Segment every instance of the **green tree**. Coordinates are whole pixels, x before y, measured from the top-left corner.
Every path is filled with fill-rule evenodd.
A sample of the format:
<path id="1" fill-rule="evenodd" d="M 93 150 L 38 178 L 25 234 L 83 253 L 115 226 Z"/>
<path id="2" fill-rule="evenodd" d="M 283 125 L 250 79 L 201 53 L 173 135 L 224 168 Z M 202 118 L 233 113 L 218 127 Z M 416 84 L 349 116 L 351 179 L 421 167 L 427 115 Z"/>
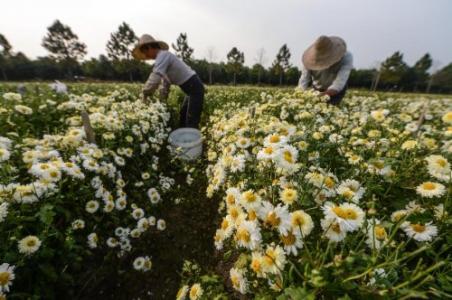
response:
<path id="1" fill-rule="evenodd" d="M 449 64 L 437 72 L 432 75 L 434 79 L 432 83 L 432 89 L 438 92 L 447 93 L 448 93 L 452 92 L 452 63 Z"/>
<path id="2" fill-rule="evenodd" d="M 393 88 L 391 89 L 399 88 L 401 82 L 409 68 L 408 68 L 407 64 L 403 61 L 403 54 L 398 51 L 397 50 L 394 54 L 389 57 L 382 63 L 380 71 L 381 72 L 380 79 L 383 85 L 387 88 Z"/>
<path id="3" fill-rule="evenodd" d="M 290 50 L 288 48 L 286 44 L 284 44 L 280 49 L 276 56 L 276 57 L 272 65 L 272 70 L 274 74 L 279 76 L 279 85 L 282 85 L 283 77 L 285 73 L 291 66 L 289 61 L 291 56 Z"/>
<path id="4" fill-rule="evenodd" d="M 68 71 L 68 75 L 72 78 L 72 71 L 78 66 L 78 62 L 83 59 L 87 52 L 85 44 L 79 41 L 78 36 L 74 33 L 72 31 L 70 27 L 63 24 L 57 19 L 52 25 L 47 28 L 48 32 L 42 42 L 42 46 L 50 52 L 50 57 L 61 63 Z"/>
<path id="5" fill-rule="evenodd" d="M 10 60 L 12 47 L 9 42 L 3 34 L 0 34 L 0 65 L 2 76 L 4 80 L 8 80 L 8 78 L 6 74 L 6 69 L 8 65 Z"/>
<path id="6" fill-rule="evenodd" d="M 131 27 L 127 23 L 123 22 L 118 28 L 118 30 L 110 35 L 110 39 L 107 43 L 106 48 L 108 57 L 112 60 L 112 63 L 116 71 L 120 74 L 128 74 L 129 80 L 133 82 L 133 72 L 136 67 L 136 63 L 132 62 L 131 52 L 133 47 L 138 39 Z"/>
<path id="7" fill-rule="evenodd" d="M 414 64 L 413 69 L 416 79 L 415 85 L 415 89 L 419 89 L 420 88 L 424 89 L 426 86 L 429 79 L 429 75 L 428 70 L 431 68 L 432 64 L 432 59 L 429 53 L 427 53 L 423 56 Z"/>
<path id="8" fill-rule="evenodd" d="M 192 58 L 191 57 L 194 50 L 195 49 L 191 48 L 188 44 L 187 35 L 186 33 L 180 33 L 179 37 L 177 39 L 176 44 L 172 44 L 173 49 L 176 51 L 176 55 L 181 58 L 184 62 L 189 63 L 190 63 Z"/>
<path id="9" fill-rule="evenodd" d="M 236 47 L 233 47 L 229 53 L 227 55 L 227 62 L 226 67 L 228 72 L 233 74 L 233 84 L 236 85 L 236 82 L 237 74 L 239 74 L 243 66 L 245 60 L 244 57 L 244 53 L 239 51 Z"/>
<path id="10" fill-rule="evenodd" d="M 134 46 L 138 39 L 135 33 L 131 27 L 127 23 L 123 22 L 123 23 L 119 25 L 118 30 L 110 35 L 110 40 L 107 42 L 106 49 L 108 57 L 113 60 L 131 59 L 131 52 Z"/>

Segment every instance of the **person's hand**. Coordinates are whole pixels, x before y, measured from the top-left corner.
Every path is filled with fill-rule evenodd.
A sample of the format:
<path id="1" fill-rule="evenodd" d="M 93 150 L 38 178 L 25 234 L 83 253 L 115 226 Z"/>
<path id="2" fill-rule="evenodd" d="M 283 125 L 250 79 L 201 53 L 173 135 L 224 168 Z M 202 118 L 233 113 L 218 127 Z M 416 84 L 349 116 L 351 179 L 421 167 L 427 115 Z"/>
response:
<path id="1" fill-rule="evenodd" d="M 141 101 L 146 104 L 150 103 L 149 102 L 149 97 L 143 93 L 141 96 Z"/>
<path id="2" fill-rule="evenodd" d="M 324 94 L 329 96 L 331 97 L 336 95 L 340 92 L 338 91 L 333 89 L 329 89 L 325 91 Z"/>

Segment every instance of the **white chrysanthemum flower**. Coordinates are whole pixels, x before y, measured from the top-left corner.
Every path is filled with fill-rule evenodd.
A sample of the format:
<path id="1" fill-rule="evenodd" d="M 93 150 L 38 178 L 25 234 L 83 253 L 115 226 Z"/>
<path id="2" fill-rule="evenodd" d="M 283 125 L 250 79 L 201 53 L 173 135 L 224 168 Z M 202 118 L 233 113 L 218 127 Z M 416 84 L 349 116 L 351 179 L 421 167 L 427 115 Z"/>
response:
<path id="1" fill-rule="evenodd" d="M 89 213 L 93 214 L 94 213 L 98 210 L 99 206 L 99 202 L 95 200 L 91 200 L 87 202 L 85 206 L 85 210 Z"/>
<path id="2" fill-rule="evenodd" d="M 442 121 L 447 124 L 452 124 L 452 111 L 449 111 L 445 113 L 442 117 Z"/>
<path id="3" fill-rule="evenodd" d="M 241 137 L 238 138 L 236 142 L 236 146 L 239 148 L 244 149 L 248 148 L 251 144 L 251 142 L 249 138 L 241 136 Z"/>
<path id="4" fill-rule="evenodd" d="M 291 223 L 292 229 L 297 230 L 301 230 L 301 233 L 303 238 L 310 234 L 314 228 L 314 224 L 312 220 L 311 216 L 302 210 L 298 210 L 291 213 Z"/>
<path id="5" fill-rule="evenodd" d="M 185 285 L 181 287 L 178 291 L 176 296 L 176 300 L 185 300 L 187 296 L 189 291 L 189 286 L 187 285 Z"/>
<path id="6" fill-rule="evenodd" d="M 265 273 L 278 274 L 279 274 L 281 270 L 283 270 L 286 263 L 287 262 L 284 250 L 281 246 L 277 245 L 278 246 L 268 245 L 263 255 L 263 266 L 262 266 Z"/>
<path id="7" fill-rule="evenodd" d="M 287 140 L 287 137 L 279 134 L 272 134 L 264 138 L 264 146 L 267 147 L 271 146 L 277 148 L 278 148 L 286 144 Z"/>
<path id="8" fill-rule="evenodd" d="M 365 190 L 358 181 L 350 179 L 348 179 L 344 181 L 340 183 L 340 185 L 336 188 L 337 194 L 342 196 L 349 201 L 356 203 L 359 203 L 360 198 L 361 199 L 365 192 Z"/>
<path id="9" fill-rule="evenodd" d="M 321 220 L 321 226 L 324 231 L 324 235 L 331 241 L 335 242 L 339 242 L 343 240 L 346 236 L 346 231 L 342 229 L 337 220 L 328 218 L 325 218 Z"/>
<path id="10" fill-rule="evenodd" d="M 162 231 L 166 229 L 166 224 L 165 220 L 161 219 L 160 218 L 157 222 L 157 229 L 161 231 Z"/>
<path id="11" fill-rule="evenodd" d="M 296 256 L 298 255 L 298 249 L 301 249 L 303 246 L 303 241 L 300 230 L 298 229 L 293 229 L 291 230 L 290 230 L 285 234 L 280 235 L 280 238 L 283 244 L 285 250 L 287 254 L 292 254 Z"/>
<path id="12" fill-rule="evenodd" d="M 278 148 L 276 146 L 272 145 L 269 145 L 258 151 L 256 158 L 259 160 L 273 160 L 277 154 L 277 152 Z"/>
<path id="13" fill-rule="evenodd" d="M 415 223 L 411 223 L 407 221 L 403 223 L 401 227 L 404 231 L 407 236 L 414 239 L 414 240 L 422 242 L 427 241 L 432 241 L 432 240 L 438 233 L 437 227 L 430 222 L 425 224 Z"/>
<path id="14" fill-rule="evenodd" d="M 246 277 L 245 276 L 246 270 L 242 269 L 232 268 L 230 270 L 230 278 L 232 285 L 233 288 L 238 291 L 242 294 L 246 294 L 248 291 L 248 282 Z"/>
<path id="15" fill-rule="evenodd" d="M 157 189 L 153 188 L 150 188 L 147 192 L 147 194 L 151 202 L 151 203 L 155 204 L 159 202 L 160 202 L 161 198 L 160 194 L 158 193 Z"/>
<path id="16" fill-rule="evenodd" d="M 22 98 L 22 95 L 18 93 L 8 92 L 3 94 L 3 98 L 7 101 L 17 102 L 21 102 Z"/>
<path id="17" fill-rule="evenodd" d="M 78 220 L 74 220 L 71 225 L 73 230 L 79 230 L 85 228 L 85 221 L 81 219 L 76 219 Z"/>
<path id="18" fill-rule="evenodd" d="M 372 249 L 379 249 L 383 246 L 388 242 L 388 236 L 385 228 L 381 225 L 379 220 L 373 220 L 368 223 L 367 230 L 367 235 L 366 244 Z"/>
<path id="19" fill-rule="evenodd" d="M 10 265 L 7 263 L 2 263 L 0 266 L 0 294 L 4 292 L 9 292 L 9 288 L 13 283 L 14 278 L 15 280 L 15 274 L 14 272 L 15 266 Z M 3 298 L 6 299 L 6 298 L 7 297 Z"/>
<path id="20" fill-rule="evenodd" d="M 226 191 L 226 195 L 225 199 L 226 203 L 227 206 L 232 205 L 237 205 L 239 202 L 241 197 L 241 193 L 239 189 L 235 188 L 228 188 Z"/>
<path id="21" fill-rule="evenodd" d="M 256 210 L 261 204 L 261 197 L 256 193 L 253 190 L 249 190 L 242 193 L 239 202 L 241 206 L 247 210 L 251 210 L 249 209 Z"/>
<path id="22" fill-rule="evenodd" d="M 92 249 L 97 248 L 98 244 L 97 246 L 98 241 L 98 237 L 96 233 L 92 233 L 87 236 L 87 241 L 88 247 Z"/>
<path id="23" fill-rule="evenodd" d="M 15 105 L 14 108 L 14 110 L 21 114 L 26 115 L 30 115 L 34 112 L 33 111 L 30 107 L 23 105 Z"/>
<path id="24" fill-rule="evenodd" d="M 10 151 L 8 149 L 0 147 L 0 162 L 3 162 L 9 160 L 9 159 L 11 155 Z"/>
<path id="25" fill-rule="evenodd" d="M 278 148 L 277 154 L 274 159 L 278 167 L 282 169 L 291 173 L 297 170 L 297 168 L 298 150 L 294 147 L 290 145 L 284 145 L 284 146 L 279 149 Z"/>
<path id="26" fill-rule="evenodd" d="M 351 203 L 344 203 L 339 206 L 335 204 L 330 202 L 326 202 L 322 209 L 326 218 L 335 220 L 340 226 L 342 231 L 351 232 L 358 230 L 362 225 L 364 221 L 365 214 L 363 210 L 355 204 Z"/>
<path id="27" fill-rule="evenodd" d="M 291 218 L 288 209 L 287 205 L 283 206 L 279 204 L 279 205 L 275 207 L 268 201 L 264 201 L 257 211 L 259 217 L 264 223 L 266 225 L 274 229 L 278 230 L 280 234 L 287 234 L 291 227 Z"/>
<path id="28" fill-rule="evenodd" d="M 445 194 L 446 191 L 445 186 L 439 183 L 427 181 L 417 186 L 416 191 L 420 196 L 428 198 L 439 197 L 440 197 Z"/>
<path id="29" fill-rule="evenodd" d="M 448 214 L 445 210 L 444 208 L 444 204 L 442 203 L 434 207 L 434 215 L 437 220 L 441 220 L 447 216 L 448 216 Z"/>
<path id="30" fill-rule="evenodd" d="M 292 205 L 297 199 L 298 194 L 296 189 L 291 188 L 286 188 L 281 191 L 280 192 L 280 198 L 282 202 L 288 205 Z"/>
<path id="31" fill-rule="evenodd" d="M 242 221 L 239 225 L 236 232 L 234 237 L 236 242 L 237 242 L 238 246 L 244 247 L 248 249 L 253 250 L 259 247 L 261 243 L 261 235 L 260 230 L 256 222 L 248 221 Z"/>
<path id="32" fill-rule="evenodd" d="M 106 243 L 108 247 L 113 248 L 117 247 L 119 244 L 118 240 L 116 238 L 112 237 L 111 237 L 107 239 Z"/>
<path id="33" fill-rule="evenodd" d="M 452 172 L 450 167 L 450 163 L 447 160 L 447 159 L 440 155 L 431 155 L 425 158 L 427 162 L 428 166 L 427 166 L 429 174 L 434 177 L 442 181 L 443 181 L 447 182 L 451 180 L 452 176 Z"/>
<path id="34" fill-rule="evenodd" d="M 30 255 L 37 251 L 40 247 L 41 246 L 41 242 L 38 237 L 30 235 L 22 239 L 18 242 L 18 246 L 19 252 L 26 255 Z"/>
<path id="35" fill-rule="evenodd" d="M 230 171 L 233 173 L 242 172 L 245 168 L 245 156 L 243 155 L 234 155 L 236 156 L 232 156 L 232 159 L 230 163 Z"/>
<path id="36" fill-rule="evenodd" d="M 13 143 L 11 139 L 1 136 L 0 137 L 0 148 L 9 149 L 7 150 L 11 149 L 12 143 Z"/>
<path id="37" fill-rule="evenodd" d="M 144 257 L 138 257 L 134 260 L 133 265 L 134 269 L 138 271 L 142 271 L 144 267 L 145 263 L 145 261 L 146 261 Z"/>
<path id="38" fill-rule="evenodd" d="M 203 294 L 203 290 L 200 284 L 198 283 L 192 285 L 189 292 L 189 296 L 190 300 L 196 300 L 200 299 Z"/>
<path id="39" fill-rule="evenodd" d="M 214 243 L 217 250 L 219 250 L 223 249 L 223 245 L 224 241 L 227 237 L 226 238 L 225 231 L 222 229 L 217 229 L 214 238 Z"/>
<path id="40" fill-rule="evenodd" d="M 132 217 L 136 220 L 138 220 L 144 217 L 144 210 L 140 208 L 135 208 L 137 209 L 134 209 L 132 213 Z"/>
<path id="41" fill-rule="evenodd" d="M 4 202 L 0 204 L 0 223 L 2 223 L 6 218 L 8 214 L 9 203 L 8 202 Z"/>

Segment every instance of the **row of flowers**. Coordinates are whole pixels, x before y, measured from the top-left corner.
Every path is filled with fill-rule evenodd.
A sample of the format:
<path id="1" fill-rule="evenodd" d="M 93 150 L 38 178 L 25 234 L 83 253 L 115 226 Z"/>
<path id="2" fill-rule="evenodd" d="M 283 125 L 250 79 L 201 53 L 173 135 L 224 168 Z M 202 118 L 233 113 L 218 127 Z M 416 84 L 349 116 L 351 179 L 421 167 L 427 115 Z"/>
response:
<path id="1" fill-rule="evenodd" d="M 0 132 L 0 234 L 2 241 L 0 248 L 0 299 L 10 292 L 27 293 L 49 298 L 54 297 L 45 284 L 61 275 L 59 284 L 62 289 L 65 272 L 71 276 L 71 270 L 77 263 L 96 253 L 102 256 L 130 260 L 130 268 L 145 272 L 152 268 L 152 255 L 140 246 L 140 239 L 166 229 L 166 220 L 159 218 L 156 208 L 174 188 L 175 180 L 167 175 L 161 165 L 169 129 L 167 125 L 170 117 L 165 106 L 158 102 L 148 105 L 134 100 L 132 95 L 125 90 L 117 90 L 103 96 L 96 94 L 71 95 L 51 100 L 52 94 L 36 95 L 22 99 L 20 94 L 4 93 L 0 114 L 8 121 Z M 45 129 L 56 134 L 34 135 L 33 126 L 43 127 L 47 124 L 33 122 L 33 114 L 42 115 L 44 109 L 59 127 Z M 95 137 L 95 143 L 88 143 L 81 115 L 81 111 L 87 111 Z M 31 279 L 35 282 L 32 286 L 27 285 Z M 67 282 L 77 280 L 72 277 Z"/>
<path id="2" fill-rule="evenodd" d="M 229 273 L 230 284 L 240 293 L 254 295 L 278 295 L 297 287 L 308 295 L 336 296 L 341 293 L 361 297 L 365 295 L 400 295 L 439 286 L 444 275 L 447 258 L 443 251 L 450 231 L 450 202 L 452 185 L 450 161 L 452 150 L 452 108 L 450 99 L 384 98 L 361 96 L 349 97 L 341 107 L 329 106 L 314 92 L 277 93 L 262 94 L 247 106 L 234 103 L 216 111 L 206 128 L 209 165 L 206 172 L 210 182 L 206 192 L 209 197 L 222 197 L 220 212 L 223 218 L 214 238 L 216 248 L 226 254 L 235 253 L 236 261 Z M 431 279 L 432 274 L 436 274 L 437 281 Z M 350 283 L 356 288 L 350 292 Z"/>

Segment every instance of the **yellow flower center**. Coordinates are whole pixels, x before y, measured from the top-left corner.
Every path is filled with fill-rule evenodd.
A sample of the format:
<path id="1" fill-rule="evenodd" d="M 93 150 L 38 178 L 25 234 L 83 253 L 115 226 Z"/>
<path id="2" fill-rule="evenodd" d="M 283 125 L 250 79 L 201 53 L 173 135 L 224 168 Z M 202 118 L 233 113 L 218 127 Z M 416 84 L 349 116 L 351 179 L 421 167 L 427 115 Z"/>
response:
<path id="1" fill-rule="evenodd" d="M 447 163 L 446 160 L 442 159 L 438 159 L 437 162 L 438 165 L 442 167 L 445 167 Z"/>
<path id="2" fill-rule="evenodd" d="M 277 135 L 272 135 L 269 140 L 271 143 L 276 143 L 280 142 L 280 137 Z"/>
<path id="3" fill-rule="evenodd" d="M 255 258 L 254 258 L 251 263 L 251 268 L 252 268 L 254 272 L 258 273 L 261 269 L 261 263 L 259 259 Z"/>
<path id="4" fill-rule="evenodd" d="M 221 226 L 222 229 L 225 230 L 229 227 L 229 223 L 227 219 L 223 219 Z"/>
<path id="5" fill-rule="evenodd" d="M 326 177 L 325 182 L 324 182 L 327 187 L 331 189 L 332 188 L 333 188 L 335 184 L 334 180 L 330 177 Z"/>
<path id="6" fill-rule="evenodd" d="M 266 222 L 271 225 L 271 226 L 276 227 L 280 224 L 281 220 L 280 219 L 276 214 L 276 213 L 272 211 L 268 213 L 267 216 Z"/>
<path id="7" fill-rule="evenodd" d="M 235 198 L 232 194 L 228 194 L 230 195 L 227 195 L 226 200 L 228 204 L 234 204 L 235 202 Z"/>
<path id="8" fill-rule="evenodd" d="M 250 241 L 250 234 L 247 230 L 242 228 L 238 230 L 236 236 L 237 240 L 243 241 L 247 243 Z"/>
<path id="9" fill-rule="evenodd" d="M 331 225 L 331 229 L 338 234 L 342 233 L 341 232 L 341 231 L 340 227 L 338 223 L 334 223 Z"/>
<path id="10" fill-rule="evenodd" d="M 0 286 L 4 286 L 7 285 L 10 280 L 10 273 L 8 272 L 1 272 L 0 275 Z"/>
<path id="11" fill-rule="evenodd" d="M 386 233 L 385 228 L 379 225 L 376 225 L 374 229 L 376 238 L 379 240 L 383 240 L 385 239 L 387 234 Z"/>
<path id="12" fill-rule="evenodd" d="M 264 148 L 264 153 L 268 155 L 269 155 L 273 154 L 274 150 L 273 152 L 273 148 L 269 147 L 265 147 L 267 148 Z"/>
<path id="13" fill-rule="evenodd" d="M 341 218 L 346 219 L 350 219 L 354 220 L 357 219 L 357 213 L 352 209 L 343 209 L 337 206 L 333 208 L 334 213 Z"/>
<path id="14" fill-rule="evenodd" d="M 252 202 L 256 201 L 257 198 L 255 194 L 251 192 L 245 192 L 244 197 L 244 198 L 248 203 L 252 203 Z"/>
<path id="15" fill-rule="evenodd" d="M 232 283 L 234 287 L 238 287 L 240 283 L 239 277 L 235 275 L 232 275 L 231 278 L 231 283 Z"/>
<path id="16" fill-rule="evenodd" d="M 420 233 L 424 232 L 426 228 L 425 225 L 419 224 L 412 224 L 411 226 L 414 231 L 418 233 Z"/>
<path id="17" fill-rule="evenodd" d="M 422 185 L 423 187 L 423 189 L 428 190 L 433 190 L 437 187 L 436 186 L 434 183 L 430 182 L 427 182 Z"/>
<path id="18" fill-rule="evenodd" d="M 350 190 L 345 191 L 342 195 L 347 199 L 350 199 L 354 196 L 354 192 Z"/>
<path id="19" fill-rule="evenodd" d="M 292 153 L 289 151 L 284 151 L 283 156 L 284 160 L 285 160 L 290 163 L 293 163 L 294 162 L 293 159 Z"/>
<path id="20" fill-rule="evenodd" d="M 281 237 L 281 239 L 284 244 L 285 245 L 289 246 L 295 244 L 296 240 L 296 238 L 294 234 L 291 233 L 293 232 L 289 232 L 288 234 L 284 236 L 283 234 Z"/>
<path id="21" fill-rule="evenodd" d="M 256 220 L 257 216 L 255 211 L 254 210 L 250 210 L 252 211 L 249 211 L 248 215 L 248 219 L 251 221 Z"/>

